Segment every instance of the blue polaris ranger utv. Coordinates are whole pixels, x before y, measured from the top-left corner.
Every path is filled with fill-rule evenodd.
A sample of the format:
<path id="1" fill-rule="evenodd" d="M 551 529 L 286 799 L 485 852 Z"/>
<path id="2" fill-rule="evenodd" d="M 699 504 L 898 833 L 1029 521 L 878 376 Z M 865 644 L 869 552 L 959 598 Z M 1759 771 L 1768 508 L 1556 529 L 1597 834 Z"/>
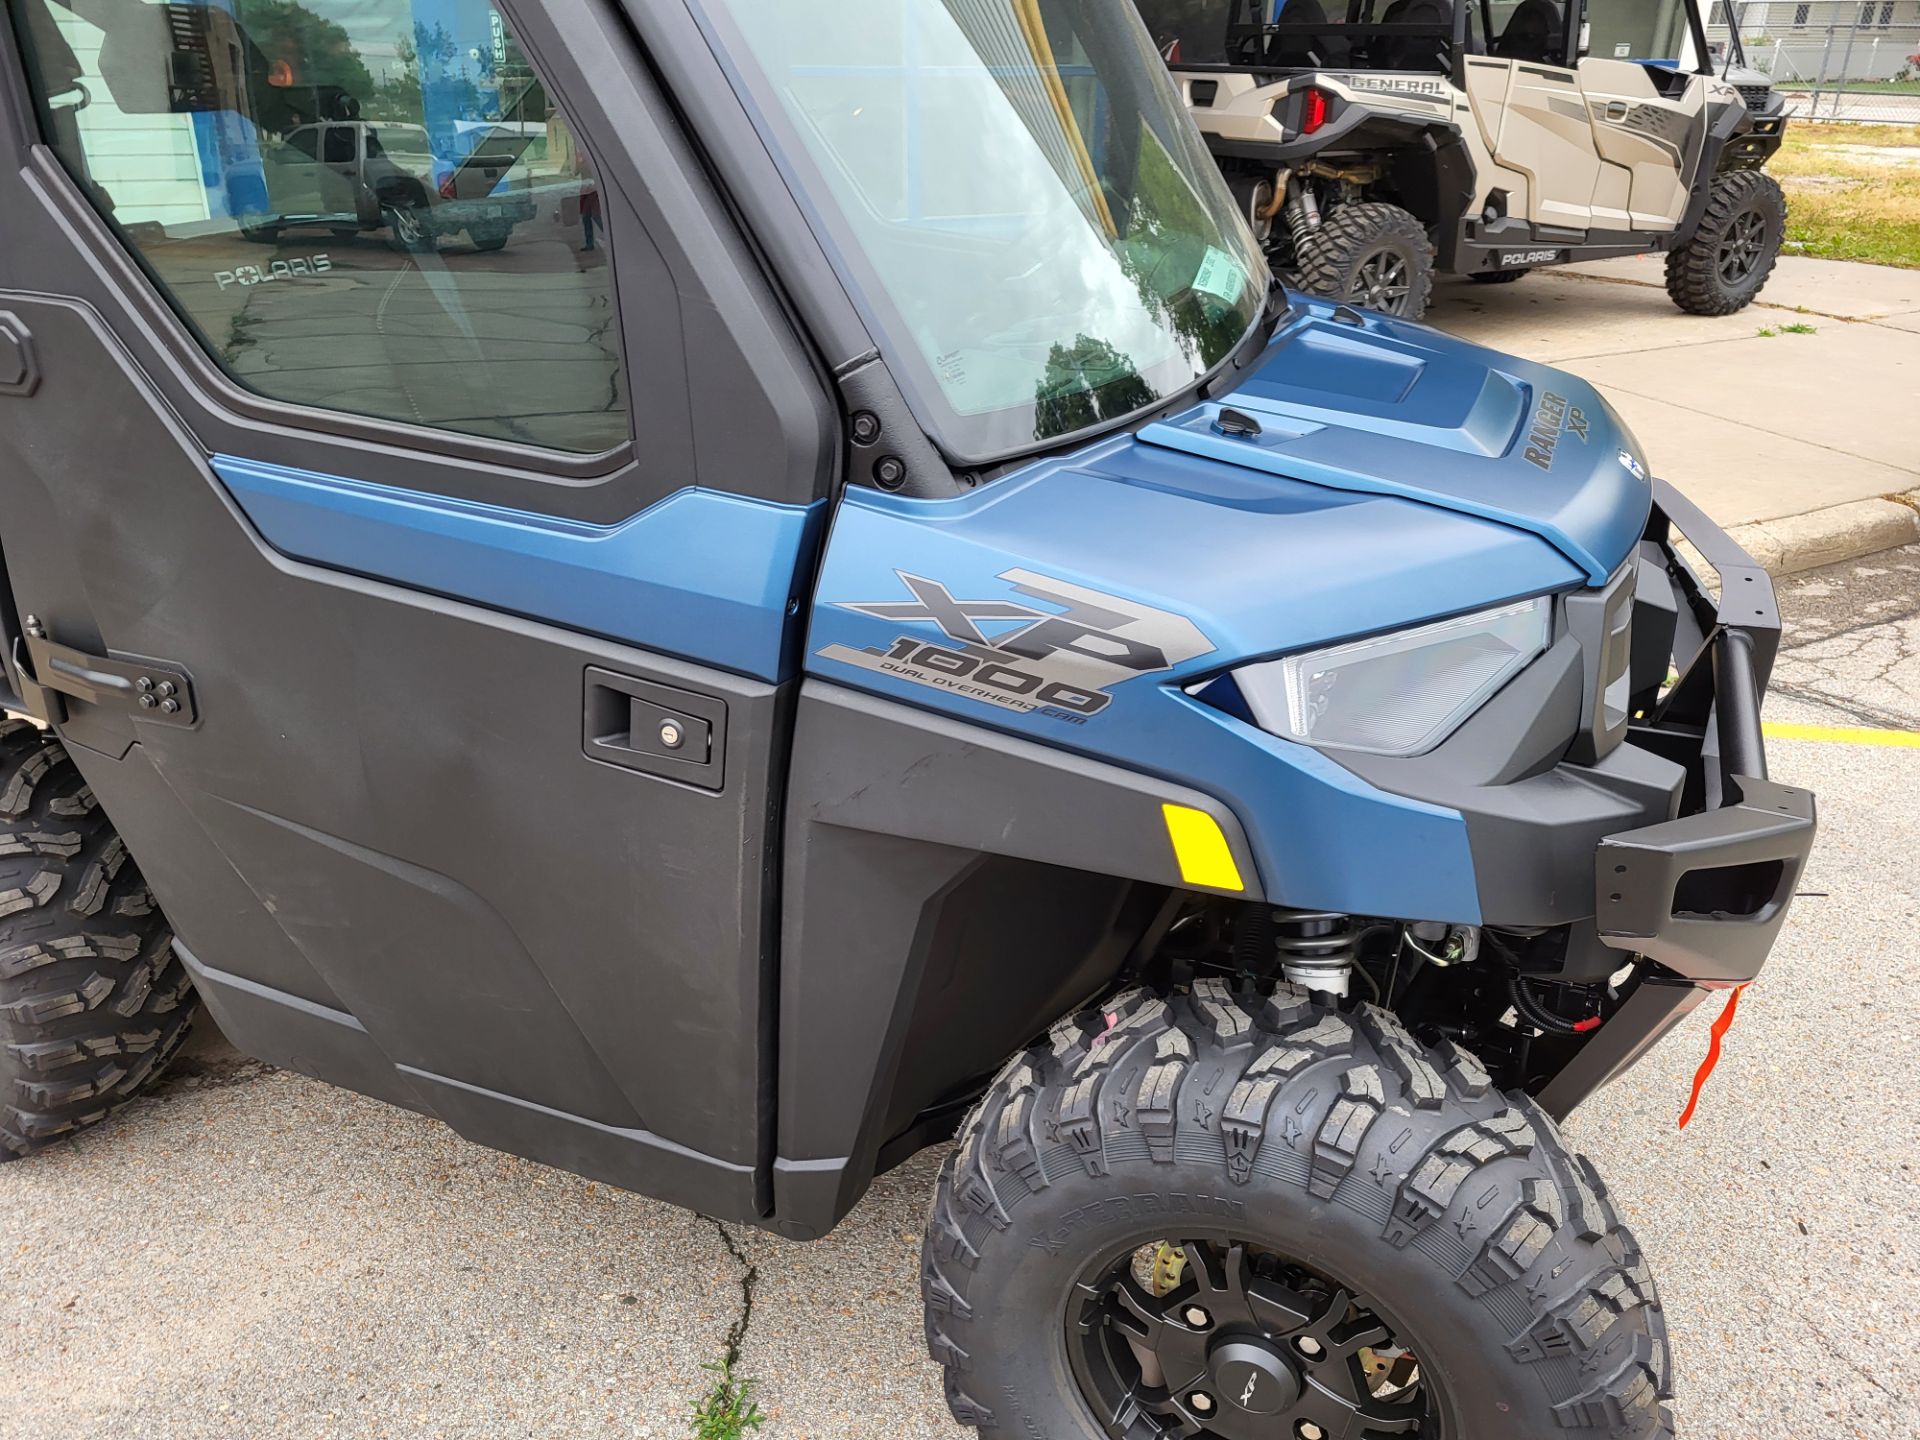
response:
<path id="1" fill-rule="evenodd" d="M 0 736 L 0 1148 L 17 1159 L 99 1120 L 155 1079 L 201 1003 L 243 1051 L 438 1118 L 472 1140 L 797 1239 L 825 1234 L 889 1165 L 958 1135 L 934 1195 L 923 1261 L 927 1338 L 957 1418 L 998 1436 L 1341 1440 L 1668 1436 L 1669 1342 L 1647 1258 L 1555 1124 L 1708 995 L 1752 979 L 1776 937 L 1815 830 L 1811 795 L 1768 780 L 1758 716 L 1779 629 L 1768 577 L 1664 483 L 1603 399 L 1580 380 L 1374 313 L 1278 290 L 1132 7 L 1112 0 L 303 0 L 7 0 L 0 55 L 0 534 L 8 720 Z M 1713 592 L 1675 549 L 1679 530 L 1712 562 Z"/>

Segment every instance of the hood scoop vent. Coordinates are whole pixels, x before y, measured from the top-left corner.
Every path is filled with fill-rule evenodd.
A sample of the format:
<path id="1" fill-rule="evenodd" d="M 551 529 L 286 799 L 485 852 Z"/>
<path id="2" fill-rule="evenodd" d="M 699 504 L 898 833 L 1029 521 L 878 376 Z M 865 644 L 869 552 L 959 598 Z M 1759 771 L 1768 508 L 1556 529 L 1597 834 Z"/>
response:
<path id="1" fill-rule="evenodd" d="M 1627 438 L 1598 396 L 1579 379 L 1376 315 L 1356 326 L 1339 323 L 1318 306 L 1274 340 L 1265 358 L 1233 391 L 1137 432 L 1141 443 L 1327 488 L 1414 500 L 1536 533 L 1588 572 L 1594 583 L 1603 583 L 1643 524 L 1649 498 L 1645 482 L 1631 473 Z M 1558 435 L 1542 466 L 1528 429 L 1549 421 Z"/>

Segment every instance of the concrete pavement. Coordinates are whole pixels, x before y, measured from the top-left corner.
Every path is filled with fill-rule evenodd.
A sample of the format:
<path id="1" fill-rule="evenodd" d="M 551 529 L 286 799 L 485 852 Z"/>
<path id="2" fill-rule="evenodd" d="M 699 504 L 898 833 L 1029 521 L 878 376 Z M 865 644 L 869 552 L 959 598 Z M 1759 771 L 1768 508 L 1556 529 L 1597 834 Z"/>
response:
<path id="1" fill-rule="evenodd" d="M 1920 540 L 1920 271 L 1783 256 L 1759 303 L 1732 316 L 1708 318 L 1681 314 L 1665 295 L 1663 258 L 1638 257 L 1537 272 L 1512 285 L 1443 282 L 1427 319 L 1456 335 L 1564 367 L 1599 386 L 1633 428 L 1656 471 L 1688 493 L 1778 575 Z"/>

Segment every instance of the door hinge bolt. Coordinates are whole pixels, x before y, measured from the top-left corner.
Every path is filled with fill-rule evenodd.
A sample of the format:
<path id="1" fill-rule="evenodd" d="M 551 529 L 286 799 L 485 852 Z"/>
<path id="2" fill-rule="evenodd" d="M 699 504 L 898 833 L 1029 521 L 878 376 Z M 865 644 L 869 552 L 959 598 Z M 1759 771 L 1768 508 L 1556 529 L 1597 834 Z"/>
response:
<path id="1" fill-rule="evenodd" d="M 45 638 L 45 632 L 41 622 L 36 615 L 27 615 L 24 622 L 26 633 L 33 638 Z"/>
<path id="2" fill-rule="evenodd" d="M 143 693 L 138 696 L 138 705 L 144 709 L 153 709 L 160 703 L 151 693 Z"/>
<path id="3" fill-rule="evenodd" d="M 151 691 L 155 688 L 154 682 L 150 676 L 142 675 L 135 680 L 136 689 L 143 693 Z"/>
<path id="4" fill-rule="evenodd" d="M 160 708 L 164 713 L 171 714 L 177 713 L 181 707 L 177 700 L 169 698 L 160 702 Z"/>

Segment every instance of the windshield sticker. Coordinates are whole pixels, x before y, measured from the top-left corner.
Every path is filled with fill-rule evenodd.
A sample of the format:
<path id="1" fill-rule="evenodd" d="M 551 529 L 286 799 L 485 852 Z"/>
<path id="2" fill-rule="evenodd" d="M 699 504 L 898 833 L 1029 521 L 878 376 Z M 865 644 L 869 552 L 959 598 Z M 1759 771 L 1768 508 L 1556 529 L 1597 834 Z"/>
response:
<path id="1" fill-rule="evenodd" d="M 1110 687 L 1136 676 L 1167 671 L 1215 648 L 1191 621 L 1177 615 L 1019 568 L 1000 574 L 1014 594 L 1052 608 L 1041 608 L 1011 598 L 959 599 L 941 583 L 903 571 L 894 571 L 912 599 L 839 603 L 837 607 L 905 625 L 937 627 L 941 638 L 931 638 L 923 631 L 901 635 L 887 647 L 828 644 L 818 655 L 946 691 L 1022 714 L 1033 713 L 1079 725 L 1111 703 Z"/>
<path id="2" fill-rule="evenodd" d="M 1245 288 L 1248 276 L 1244 267 L 1229 254 L 1213 246 L 1209 246 L 1191 287 L 1194 291 L 1213 296 L 1229 306 L 1238 302 Z"/>

